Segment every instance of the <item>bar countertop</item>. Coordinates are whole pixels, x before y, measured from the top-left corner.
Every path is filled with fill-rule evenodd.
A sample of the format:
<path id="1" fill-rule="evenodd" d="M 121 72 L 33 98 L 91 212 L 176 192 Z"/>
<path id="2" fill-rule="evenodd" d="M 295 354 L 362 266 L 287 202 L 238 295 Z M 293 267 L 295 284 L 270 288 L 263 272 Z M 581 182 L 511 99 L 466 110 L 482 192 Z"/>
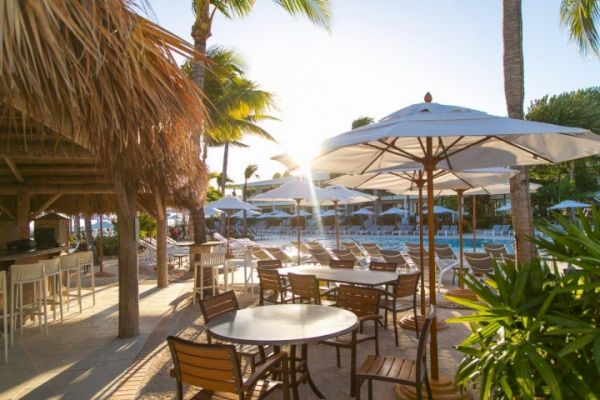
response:
<path id="1" fill-rule="evenodd" d="M 27 250 L 0 250 L 0 262 L 14 261 L 26 258 L 34 257 L 51 254 L 59 253 L 66 250 L 66 246 L 58 246 L 54 247 L 35 248 Z"/>

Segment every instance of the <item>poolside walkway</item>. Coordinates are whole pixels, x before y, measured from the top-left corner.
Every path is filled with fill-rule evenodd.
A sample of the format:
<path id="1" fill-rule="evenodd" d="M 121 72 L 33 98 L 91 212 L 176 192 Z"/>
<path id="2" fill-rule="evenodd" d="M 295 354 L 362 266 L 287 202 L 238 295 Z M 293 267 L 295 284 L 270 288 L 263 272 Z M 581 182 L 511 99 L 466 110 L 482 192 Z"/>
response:
<path id="1" fill-rule="evenodd" d="M 9 350 L 9 364 L 0 364 L 0 399 L 52 399 L 56 398 L 75 399 L 170 399 L 174 397 L 175 384 L 168 372 L 171 366 L 170 355 L 164 339 L 168 334 L 175 334 L 192 339 L 204 340 L 204 328 L 198 305 L 190 305 L 191 280 L 184 274 L 166 289 L 157 289 L 153 281 L 143 281 L 140 285 L 140 336 L 129 339 L 116 339 L 118 316 L 118 290 L 114 278 L 104 280 L 98 289 L 95 308 L 89 296 L 84 299 L 84 310 L 80 315 L 77 307 L 72 307 L 66 314 L 64 323 L 50 323 L 48 337 L 43 336 L 36 326 L 26 328 L 23 337 L 15 337 L 15 345 Z M 349 399 L 349 353 L 342 350 L 342 369 L 335 367 L 335 350 L 327 346 L 310 345 L 311 369 L 316 382 L 328 399 Z M 440 332 L 440 368 L 452 375 L 461 356 L 450 347 L 467 335 L 467 329 L 461 325 L 452 325 L 450 329 Z M 400 349 L 393 345 L 393 333 L 389 328 L 386 332 L 380 329 L 382 354 L 396 354 L 403 350 L 414 356 L 415 341 L 414 332 L 402 332 Z M 393 398 L 392 385 L 375 384 L 375 398 Z M 242 307 L 256 303 L 257 297 L 237 290 L 238 299 Z M 359 347 L 359 362 L 374 349 L 367 343 Z M 461 310 L 440 310 L 441 318 L 465 312 Z M 300 393 L 302 399 L 314 398 L 303 384 Z"/>

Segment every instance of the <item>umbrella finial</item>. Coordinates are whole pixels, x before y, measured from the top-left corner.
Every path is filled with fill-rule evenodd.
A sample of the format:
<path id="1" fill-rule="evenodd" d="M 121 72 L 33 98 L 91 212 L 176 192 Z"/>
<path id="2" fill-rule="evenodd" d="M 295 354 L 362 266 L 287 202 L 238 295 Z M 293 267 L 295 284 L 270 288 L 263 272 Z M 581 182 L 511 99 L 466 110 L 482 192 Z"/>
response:
<path id="1" fill-rule="evenodd" d="M 424 97 L 424 101 L 427 103 L 431 103 L 432 101 L 432 96 L 430 92 L 427 92 Z"/>

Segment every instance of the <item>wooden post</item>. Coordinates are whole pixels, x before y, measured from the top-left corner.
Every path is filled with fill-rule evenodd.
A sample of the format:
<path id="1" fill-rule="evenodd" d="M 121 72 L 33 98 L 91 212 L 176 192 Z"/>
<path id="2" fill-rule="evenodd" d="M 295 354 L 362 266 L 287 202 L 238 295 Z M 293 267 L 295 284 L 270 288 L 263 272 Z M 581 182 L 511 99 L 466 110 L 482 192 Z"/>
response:
<path id="1" fill-rule="evenodd" d="M 99 272 L 101 275 L 104 271 L 103 270 L 103 217 L 101 212 L 99 215 L 99 232 L 98 236 L 99 242 L 99 248 L 98 252 L 99 256 Z"/>
<path id="2" fill-rule="evenodd" d="M 160 289 L 168 286 L 168 273 L 167 240 L 167 228 L 166 209 L 162 200 L 159 194 L 155 193 L 156 211 L 157 233 L 157 285 Z"/>
<path id="3" fill-rule="evenodd" d="M 137 184 L 126 182 L 120 174 L 115 174 L 115 185 L 118 208 L 118 221 L 119 249 L 118 253 L 119 263 L 118 271 L 119 283 L 119 317 L 118 336 L 122 338 L 138 336 L 139 332 L 139 298 L 138 275 L 138 245 L 136 236 Z"/>
<path id="4" fill-rule="evenodd" d="M 302 199 L 295 199 L 296 203 L 296 209 L 297 213 L 296 217 L 297 231 L 297 262 L 299 266 L 301 264 L 300 245 L 300 203 Z"/>
<path id="5" fill-rule="evenodd" d="M 464 280 L 463 282 L 464 271 L 463 266 L 464 268 L 463 253 L 464 255 L 463 244 L 463 225 L 462 221 L 463 217 L 463 198 L 464 188 L 456 190 L 458 198 L 458 222 L 459 244 L 459 266 L 460 270 L 459 279 L 459 287 L 464 290 Z"/>
<path id="6" fill-rule="evenodd" d="M 421 315 L 425 315 L 426 311 L 426 296 L 425 292 L 424 257 L 424 244 L 423 221 L 423 187 L 424 183 L 423 176 L 423 172 L 419 170 L 417 183 L 418 189 L 418 204 L 419 230 L 419 240 L 421 275 L 420 281 L 421 309 Z"/>
<path id="7" fill-rule="evenodd" d="M 473 252 L 476 252 L 476 232 L 477 226 L 476 205 L 476 195 L 472 195 L 472 225 L 473 245 Z"/>
<path id="8" fill-rule="evenodd" d="M 340 247 L 340 243 L 339 226 L 338 216 L 337 212 L 338 208 L 338 201 L 333 201 L 334 211 L 334 225 L 336 236 L 336 240 L 337 248 L 339 251 Z"/>
<path id="9" fill-rule="evenodd" d="M 18 235 L 19 239 L 29 239 L 30 237 L 29 217 L 30 213 L 30 194 L 25 193 L 17 195 L 17 219 Z"/>

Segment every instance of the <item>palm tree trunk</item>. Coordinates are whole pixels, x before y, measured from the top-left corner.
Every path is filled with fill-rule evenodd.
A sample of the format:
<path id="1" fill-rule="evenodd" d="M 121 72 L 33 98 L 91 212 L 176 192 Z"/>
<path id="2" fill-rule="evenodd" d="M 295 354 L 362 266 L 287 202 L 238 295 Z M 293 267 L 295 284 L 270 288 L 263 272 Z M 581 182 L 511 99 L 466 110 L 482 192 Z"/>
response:
<path id="1" fill-rule="evenodd" d="M 247 212 L 245 209 L 243 212 L 243 220 L 244 236 L 247 236 Z M 246 201 L 247 197 L 247 182 L 248 178 L 245 177 L 242 195 L 244 203 Z"/>
<path id="2" fill-rule="evenodd" d="M 229 146 L 229 142 L 225 142 L 224 146 L 223 161 L 221 179 L 220 185 L 221 187 L 221 193 L 224 197 L 225 193 L 225 190 L 227 177 L 228 161 Z"/>
<path id="3" fill-rule="evenodd" d="M 508 116 L 511 118 L 524 119 L 523 109 L 524 97 L 524 69 L 523 56 L 521 0 L 503 0 L 503 39 L 504 53 L 503 57 L 505 94 L 507 105 Z M 513 224 L 516 242 L 516 251 L 519 262 L 525 262 L 532 259 L 535 255 L 535 246 L 527 239 L 533 236 L 533 219 L 529 189 L 529 180 L 527 167 L 516 167 L 520 172 L 510 180 Z"/>
<path id="4" fill-rule="evenodd" d="M 210 36 L 211 27 L 210 27 L 209 4 L 209 0 L 197 0 L 198 6 L 196 12 L 196 19 L 192 29 L 192 36 L 194 40 L 194 48 L 199 54 L 206 55 L 207 40 Z M 197 245 L 206 242 L 205 219 L 203 204 L 197 208 L 190 210 L 190 215 L 193 221 L 194 241 Z M 194 81 L 201 89 L 204 87 L 205 67 L 205 62 L 201 59 L 194 59 L 192 67 L 192 76 Z M 199 127 L 199 131 L 195 134 L 200 148 L 202 148 L 202 127 Z M 206 146 L 201 155 L 204 162 L 206 159 Z"/>

